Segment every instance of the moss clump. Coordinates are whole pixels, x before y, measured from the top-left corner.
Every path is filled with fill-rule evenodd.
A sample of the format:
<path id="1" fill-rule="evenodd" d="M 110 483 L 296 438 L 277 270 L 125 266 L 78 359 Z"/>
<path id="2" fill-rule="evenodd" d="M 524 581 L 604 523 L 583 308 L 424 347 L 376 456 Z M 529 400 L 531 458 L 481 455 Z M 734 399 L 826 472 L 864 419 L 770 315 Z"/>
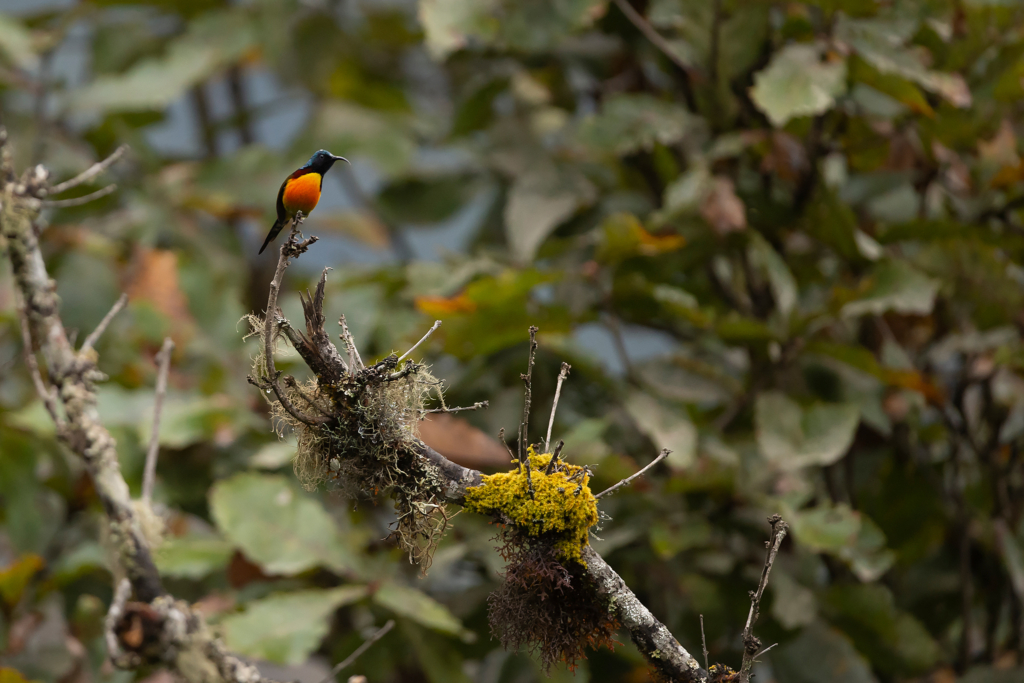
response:
<path id="1" fill-rule="evenodd" d="M 426 401 L 433 396 L 442 400 L 441 383 L 432 376 L 425 366 L 409 361 L 400 368 L 397 356 L 391 355 L 370 366 L 346 374 L 338 381 L 329 384 L 314 378 L 302 383 L 284 377 L 281 387 L 288 400 L 301 411 L 326 421 L 311 425 L 296 420 L 266 388 L 275 430 L 281 435 L 287 426 L 297 437 L 297 449 L 293 462 L 297 478 L 307 490 L 313 490 L 326 481 L 351 498 L 371 498 L 385 492 L 393 498 L 398 518 L 391 531 L 400 546 L 425 572 L 452 515 L 444 507 L 444 481 L 436 467 L 415 453 L 414 446 Z M 253 364 L 255 378 L 266 378 L 267 370 L 263 352 L 263 320 L 250 314 L 248 320 L 260 342 Z"/>
<path id="2" fill-rule="evenodd" d="M 574 562 L 585 566 L 581 551 L 588 543 L 589 529 L 598 523 L 599 517 L 596 500 L 589 487 L 589 469 L 561 461 L 557 462 L 550 473 L 546 472 L 552 454 L 536 454 L 531 446 L 528 450 L 529 467 L 521 466 L 515 460 L 513 471 L 483 476 L 483 485 L 467 489 L 465 509 L 487 515 L 497 515 L 503 523 L 513 526 L 524 536 L 536 539 L 543 539 L 552 546 L 559 560 L 564 563 Z"/>
<path id="3" fill-rule="evenodd" d="M 588 468 L 557 461 L 550 467 L 552 454 L 537 454 L 532 447 L 528 451 L 528 466 L 514 461 L 513 471 L 483 477 L 483 485 L 467 489 L 465 509 L 495 517 L 502 525 L 498 551 L 507 563 L 502 586 L 489 597 L 489 618 L 493 631 L 506 649 L 525 649 L 538 653 L 545 668 L 561 660 L 573 669 L 589 648 L 612 647 L 618 624 L 606 601 L 597 594 L 596 586 L 588 574 L 582 552 L 588 541 L 589 530 L 600 521 L 596 501 L 588 486 L 590 474 Z"/>

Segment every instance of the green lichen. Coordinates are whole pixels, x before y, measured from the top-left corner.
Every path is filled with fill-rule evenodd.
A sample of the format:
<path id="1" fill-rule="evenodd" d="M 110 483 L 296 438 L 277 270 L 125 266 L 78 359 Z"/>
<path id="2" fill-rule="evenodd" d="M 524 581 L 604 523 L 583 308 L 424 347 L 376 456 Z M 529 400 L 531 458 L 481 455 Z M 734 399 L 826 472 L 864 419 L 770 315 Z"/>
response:
<path id="1" fill-rule="evenodd" d="M 520 467 L 519 461 L 513 461 L 513 469 L 507 472 L 484 476 L 482 485 L 467 490 L 465 509 L 487 515 L 497 515 L 503 522 L 513 526 L 530 538 L 549 540 L 561 562 L 573 561 L 583 566 L 582 549 L 588 545 L 589 529 L 598 523 L 599 517 L 596 500 L 589 487 L 589 472 L 586 468 L 558 461 L 550 474 L 545 473 L 552 454 L 537 454 L 532 447 L 528 451 L 530 468 Z"/>

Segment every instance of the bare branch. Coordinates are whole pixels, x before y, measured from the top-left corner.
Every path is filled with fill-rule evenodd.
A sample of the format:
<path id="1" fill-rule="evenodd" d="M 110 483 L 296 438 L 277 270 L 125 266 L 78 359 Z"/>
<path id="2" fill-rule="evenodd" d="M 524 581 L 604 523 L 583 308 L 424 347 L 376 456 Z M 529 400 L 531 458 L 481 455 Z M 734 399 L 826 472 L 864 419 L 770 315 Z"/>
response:
<path id="1" fill-rule="evenodd" d="M 614 492 L 618 489 L 627 485 L 653 467 L 662 460 L 666 458 L 672 451 L 668 449 L 663 449 L 655 459 L 637 472 L 595 496 L 595 498 L 599 499 Z"/>
<path id="2" fill-rule="evenodd" d="M 171 337 L 166 337 L 160 350 L 156 356 L 158 364 L 158 372 L 154 407 L 152 431 L 145 464 L 142 488 L 142 499 L 147 505 L 151 503 L 157 460 L 159 452 L 159 430 L 164 398 L 166 393 L 168 376 L 172 353 L 175 345 Z"/>
<path id="3" fill-rule="evenodd" d="M 119 668 L 128 668 L 141 664 L 140 657 L 125 653 L 122 649 L 116 633 L 116 628 L 124 614 L 126 604 L 131 595 L 131 582 L 125 577 L 118 583 L 109 609 L 104 622 L 104 634 L 109 658 L 113 664 Z"/>
<path id="4" fill-rule="evenodd" d="M 702 638 L 702 649 L 705 665 L 705 669 L 709 669 L 708 657 L 709 653 L 706 644 L 706 640 L 704 628 L 704 623 L 703 616 L 704 615 L 700 614 L 701 640 Z"/>
<path id="5" fill-rule="evenodd" d="M 349 366 L 353 373 L 357 370 L 365 367 L 355 344 L 354 339 L 348 328 L 345 316 L 341 315 L 339 322 L 342 328 L 342 333 L 341 338 L 346 347 L 349 357 Z"/>
<path id="6" fill-rule="evenodd" d="M 554 397 L 546 435 L 544 448 L 545 452 L 549 452 L 551 438 L 555 416 L 563 383 L 568 377 L 571 366 L 567 363 L 563 362 L 557 380 L 556 389 Z"/>
<path id="7" fill-rule="evenodd" d="M 614 0 L 616 5 L 633 25 L 656 47 L 676 65 L 685 72 L 689 73 L 689 67 L 675 52 L 665 38 L 659 34 L 643 16 L 626 0 Z"/>
<path id="8" fill-rule="evenodd" d="M 439 408 L 421 410 L 421 414 L 438 413 L 453 413 L 465 411 L 471 411 L 489 407 L 489 401 L 481 401 L 469 406 L 449 408 L 445 407 Z"/>
<path id="9" fill-rule="evenodd" d="M 54 388 L 47 388 L 42 378 L 34 350 L 29 321 L 24 307 L 18 306 L 23 346 L 23 357 L 30 374 L 35 389 L 56 427 L 59 436 L 63 433 L 66 425 L 58 410 L 56 392 Z"/>
<path id="10" fill-rule="evenodd" d="M 45 208 L 69 208 L 84 205 L 113 193 L 119 188 L 115 183 L 88 194 L 78 197 L 60 200 L 44 200 L 42 203 Z"/>
<path id="11" fill-rule="evenodd" d="M 90 181 L 118 161 L 129 148 L 128 145 L 121 145 L 110 155 L 105 159 L 98 162 L 78 175 L 71 179 L 53 186 L 49 190 L 48 195 L 54 195 L 59 194 L 67 190 Z"/>
<path id="12" fill-rule="evenodd" d="M 86 337 L 79 352 L 85 352 L 94 347 L 113 319 L 124 307 L 128 303 L 128 298 L 127 294 L 122 294 L 93 331 Z"/>
<path id="13" fill-rule="evenodd" d="M 299 229 L 305 217 L 299 212 L 292 220 L 288 239 L 281 244 L 279 251 L 279 259 L 270 288 L 264 324 L 264 354 L 267 376 L 266 381 L 285 410 L 297 420 L 311 426 L 326 422 L 328 418 L 314 418 L 298 410 L 291 402 L 279 384 L 280 373 L 276 370 L 274 358 L 274 349 L 277 333 L 277 320 L 279 316 L 277 301 L 283 280 L 284 272 L 292 259 L 303 253 L 316 238 L 314 237 L 299 242 L 300 233 Z"/>
<path id="14" fill-rule="evenodd" d="M 561 451 L 564 446 L 564 440 L 559 440 L 552 454 L 545 471 L 546 474 L 551 474 L 554 470 L 558 461 Z"/>
<path id="15" fill-rule="evenodd" d="M 742 634 L 744 646 L 742 663 L 738 679 L 739 683 L 748 683 L 750 679 L 750 672 L 757 655 L 761 654 L 761 641 L 753 635 L 753 626 L 759 615 L 760 602 L 768 582 L 769 576 L 780 546 L 788 531 L 788 525 L 779 514 L 774 514 L 768 520 L 772 528 L 771 536 L 766 545 L 767 550 L 764 564 L 759 582 L 756 590 L 751 592 L 751 604 L 746 623 Z"/>
<path id="16" fill-rule="evenodd" d="M 518 445 L 519 461 L 523 462 L 527 452 L 528 428 L 532 396 L 532 375 L 537 347 L 536 335 L 538 330 L 537 326 L 530 326 L 529 330 L 530 340 L 527 373 L 520 375 L 525 384 L 523 416 L 520 424 Z"/>
<path id="17" fill-rule="evenodd" d="M 426 334 L 404 354 L 398 358 L 398 363 L 400 363 L 433 334 L 434 331 L 439 328 L 442 323 L 442 320 L 436 320 L 432 327 L 425 333 Z"/>
<path id="18" fill-rule="evenodd" d="M 328 676 L 323 679 L 320 683 L 330 683 L 338 673 L 350 665 L 367 650 L 391 630 L 395 624 L 394 620 L 388 620 L 384 626 L 376 632 L 347 657 L 336 665 Z"/>

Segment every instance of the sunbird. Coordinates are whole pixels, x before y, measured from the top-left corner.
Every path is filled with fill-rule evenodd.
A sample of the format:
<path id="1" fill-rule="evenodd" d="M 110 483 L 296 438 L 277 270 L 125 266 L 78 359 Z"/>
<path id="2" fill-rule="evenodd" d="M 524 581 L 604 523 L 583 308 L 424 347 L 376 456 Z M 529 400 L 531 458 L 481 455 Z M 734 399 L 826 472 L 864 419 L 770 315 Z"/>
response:
<path id="1" fill-rule="evenodd" d="M 282 184 L 278 194 L 276 206 L 277 218 L 259 252 L 260 255 L 277 236 L 288 222 L 299 212 L 306 216 L 317 206 L 321 193 L 323 176 L 327 173 L 336 161 L 341 160 L 350 163 L 344 157 L 335 155 L 322 149 L 312 155 L 307 163 L 289 175 Z"/>

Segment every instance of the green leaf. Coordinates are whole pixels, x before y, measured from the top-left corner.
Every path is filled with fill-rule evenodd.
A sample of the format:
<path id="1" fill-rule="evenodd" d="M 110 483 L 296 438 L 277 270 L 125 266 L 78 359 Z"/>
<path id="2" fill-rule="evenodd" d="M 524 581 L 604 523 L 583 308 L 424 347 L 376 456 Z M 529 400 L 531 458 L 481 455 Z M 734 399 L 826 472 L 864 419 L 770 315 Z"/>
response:
<path id="1" fill-rule="evenodd" d="M 858 650 L 868 656 L 875 666 L 892 675 L 909 676 L 925 672 L 935 664 L 940 654 L 938 645 L 921 623 L 911 615 L 898 609 L 895 605 L 891 591 L 882 584 L 872 583 L 833 586 L 822 594 L 821 604 L 826 617 L 852 638 Z"/>
<path id="2" fill-rule="evenodd" d="M 444 606 L 417 589 L 394 583 L 386 583 L 372 596 L 376 603 L 398 615 L 409 619 L 427 628 L 454 635 L 463 634 L 462 622 L 457 618 Z"/>
<path id="3" fill-rule="evenodd" d="M 696 455 L 697 439 L 697 431 L 682 406 L 671 408 L 645 392 L 633 390 L 626 397 L 625 408 L 636 424 L 639 430 L 650 438 L 657 448 L 673 450 L 666 460 L 676 468 L 684 468 L 693 464 Z"/>
<path id="4" fill-rule="evenodd" d="M 893 74 L 903 77 L 944 98 L 955 106 L 965 108 L 971 105 L 972 98 L 966 82 L 960 74 L 936 72 L 927 68 L 929 56 L 923 48 L 906 46 L 905 42 L 912 36 L 916 26 L 916 22 L 875 18 L 867 19 L 851 19 L 840 15 L 835 28 L 835 37 L 853 48 L 859 57 L 883 74 Z"/>
<path id="5" fill-rule="evenodd" d="M 284 476 L 253 473 L 241 473 L 229 479 L 216 483 L 210 492 L 211 515 L 224 536 L 267 572 L 273 574 L 296 574 L 316 566 L 324 566 L 339 572 L 353 571 L 357 567 L 356 557 L 332 519 L 320 504 L 296 491 Z"/>
<path id="6" fill-rule="evenodd" d="M 590 116 L 583 121 L 578 132 L 578 138 L 584 146 L 596 152 L 622 156 L 641 150 L 651 150 L 656 143 L 670 145 L 679 141 L 695 127 L 696 119 L 682 106 L 660 100 L 649 95 L 628 95 L 620 94 L 609 98 L 598 113 Z"/>
<path id="7" fill-rule="evenodd" d="M 789 521 L 795 538 L 801 545 L 812 551 L 836 553 L 854 544 L 861 527 L 861 516 L 844 504 L 835 506 L 825 505 L 798 511 L 785 517 Z"/>
<path id="8" fill-rule="evenodd" d="M 248 604 L 244 613 L 229 615 L 220 622 L 227 648 L 240 654 L 283 664 L 302 664 L 316 648 L 330 629 L 329 618 L 339 607 L 356 602 L 367 595 L 367 588 L 363 586 L 344 586 L 329 590 L 309 590 L 274 595 Z"/>
<path id="9" fill-rule="evenodd" d="M 499 20 L 491 14 L 499 3 L 495 0 L 419 0 L 418 9 L 419 20 L 424 30 L 426 48 L 431 57 L 437 60 L 444 60 L 452 53 L 464 47 L 474 38 L 488 43 L 496 36 L 499 26 Z"/>
<path id="10" fill-rule="evenodd" d="M 776 53 L 768 67 L 755 75 L 755 82 L 750 94 L 754 102 L 768 117 L 774 126 L 781 127 L 794 117 L 820 114 L 832 108 L 837 97 L 845 92 L 846 64 L 842 61 L 829 62 L 821 60 L 821 52 L 817 46 L 802 44 L 791 44 Z"/>
<path id="11" fill-rule="evenodd" d="M 851 404 L 831 404 L 817 403 L 805 409 L 781 392 L 767 392 L 758 395 L 755 406 L 755 422 L 757 443 L 765 458 L 786 470 L 793 470 L 814 465 L 824 466 L 832 464 L 840 459 L 851 445 L 860 417 L 858 406 Z"/>
<path id="12" fill-rule="evenodd" d="M 504 212 L 506 235 L 514 257 L 521 263 L 530 262 L 541 244 L 557 226 L 584 206 L 593 202 L 596 195 L 594 187 L 580 175 L 569 172 L 561 172 L 553 166 L 530 171 L 516 179 L 511 189 Z"/>
<path id="13" fill-rule="evenodd" d="M 767 275 L 776 305 L 783 318 L 787 319 L 796 306 L 798 293 L 797 283 L 784 260 L 760 234 L 755 231 L 750 231 L 748 250 L 749 259 L 752 266 L 762 269 Z"/>
<path id="14" fill-rule="evenodd" d="M 772 572 L 770 584 L 773 596 L 771 611 L 773 617 L 786 629 L 792 629 L 812 623 L 817 618 L 817 603 L 813 591 L 801 585 L 787 573 L 777 568 Z"/>
<path id="15" fill-rule="evenodd" d="M 904 261 L 886 260 L 879 262 L 868 277 L 868 288 L 864 295 L 844 305 L 840 313 L 845 317 L 855 317 L 866 314 L 878 315 L 890 311 L 907 314 L 925 315 L 931 312 L 939 283 L 923 274 Z"/>
<path id="16" fill-rule="evenodd" d="M 0 52 L 8 60 L 20 68 L 31 71 L 36 68 L 38 60 L 33 44 L 32 33 L 19 22 L 5 14 L 0 13 Z"/>
<path id="17" fill-rule="evenodd" d="M 162 110 L 177 99 L 189 88 L 205 80 L 223 67 L 234 62 L 257 44 L 257 37 L 245 13 L 235 11 L 218 11 L 190 21 L 188 32 L 172 42 L 164 56 L 146 60 L 134 66 L 124 74 L 100 76 L 87 85 L 71 93 L 68 107 L 74 110 L 112 112 L 123 111 Z"/>
<path id="18" fill-rule="evenodd" d="M 877 683 L 868 664 L 844 635 L 822 622 L 807 626 L 796 639 L 774 650 L 770 655 L 776 679 L 792 683 Z"/>
<path id="19" fill-rule="evenodd" d="M 199 579 L 227 565 L 233 552 L 233 546 L 226 541 L 215 536 L 203 536 L 193 535 L 168 538 L 154 553 L 154 559 L 159 570 L 162 575 L 180 578 Z"/>

